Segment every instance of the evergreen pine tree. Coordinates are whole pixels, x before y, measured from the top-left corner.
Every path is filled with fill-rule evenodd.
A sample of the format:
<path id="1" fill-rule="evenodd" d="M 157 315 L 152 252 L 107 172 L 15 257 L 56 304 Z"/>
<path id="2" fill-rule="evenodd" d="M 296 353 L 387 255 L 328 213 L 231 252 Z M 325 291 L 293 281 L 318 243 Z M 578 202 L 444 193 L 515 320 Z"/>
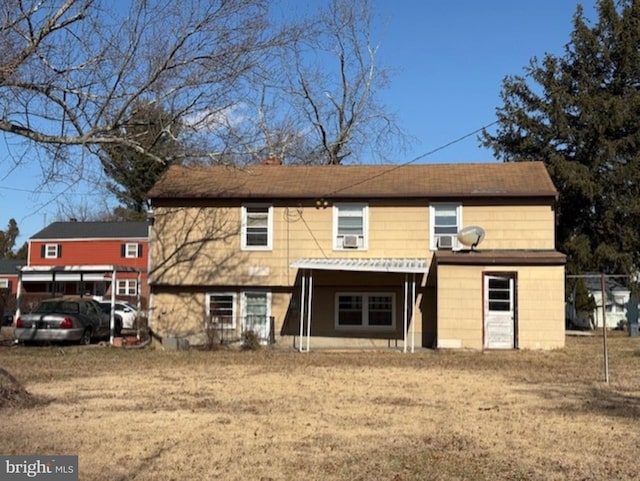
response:
<path id="1" fill-rule="evenodd" d="M 509 76 L 504 79 L 501 95 L 504 105 L 497 109 L 498 127 L 495 135 L 483 132 L 482 144 L 493 149 L 496 156 L 504 161 L 543 160 L 560 194 L 558 209 L 557 247 L 568 254 L 568 272 L 593 271 L 626 273 L 637 272 L 640 249 L 640 1 L 621 0 L 617 7 L 613 0 L 598 0 L 598 19 L 593 25 L 588 22 L 581 7 L 576 10 L 571 37 L 562 56 L 546 54 L 541 61 L 533 57 L 523 76 Z"/>

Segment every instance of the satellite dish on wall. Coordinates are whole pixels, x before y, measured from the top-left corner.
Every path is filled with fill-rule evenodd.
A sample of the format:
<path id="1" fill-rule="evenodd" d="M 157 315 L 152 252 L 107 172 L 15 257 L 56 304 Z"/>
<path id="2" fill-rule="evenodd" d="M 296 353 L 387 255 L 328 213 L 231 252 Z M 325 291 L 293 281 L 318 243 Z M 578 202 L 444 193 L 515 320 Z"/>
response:
<path id="1" fill-rule="evenodd" d="M 458 241 L 462 244 L 468 247 L 473 250 L 481 243 L 485 236 L 485 232 L 483 228 L 478 226 L 468 226 L 458 231 L 457 236 Z"/>

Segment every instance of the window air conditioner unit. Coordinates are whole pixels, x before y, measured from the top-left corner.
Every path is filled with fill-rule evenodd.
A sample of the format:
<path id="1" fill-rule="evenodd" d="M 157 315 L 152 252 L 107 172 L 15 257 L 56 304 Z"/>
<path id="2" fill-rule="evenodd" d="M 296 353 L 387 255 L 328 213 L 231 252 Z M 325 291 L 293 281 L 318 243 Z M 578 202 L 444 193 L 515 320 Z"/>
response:
<path id="1" fill-rule="evenodd" d="M 440 249 L 452 249 L 454 246 L 454 240 L 452 235 L 442 235 L 437 237 L 437 247 Z"/>
<path id="2" fill-rule="evenodd" d="M 0 279 L 0 288 L 4 288 L 5 289 L 9 288 L 9 280 L 7 279 Z"/>
<path id="3" fill-rule="evenodd" d="M 343 248 L 357 248 L 358 246 L 359 239 L 357 235 L 347 235 L 343 237 L 343 239 L 342 244 Z"/>

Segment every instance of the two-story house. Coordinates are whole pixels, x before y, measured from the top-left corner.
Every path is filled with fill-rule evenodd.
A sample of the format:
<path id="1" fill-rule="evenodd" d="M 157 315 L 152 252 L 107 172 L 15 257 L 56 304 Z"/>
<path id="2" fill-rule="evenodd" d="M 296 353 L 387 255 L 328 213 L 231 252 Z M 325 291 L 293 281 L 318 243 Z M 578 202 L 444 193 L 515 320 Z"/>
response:
<path id="1" fill-rule="evenodd" d="M 147 282 L 148 236 L 149 224 L 145 222 L 81 222 L 72 221 L 52 223 L 28 239 L 28 264 L 21 269 L 19 281 L 21 285 L 18 295 L 28 299 L 30 296 L 36 298 L 44 295 L 73 295 L 110 296 L 114 288 L 116 297 L 137 302 L 139 293 L 144 308 L 149 295 Z"/>
<path id="2" fill-rule="evenodd" d="M 564 345 L 564 255 L 555 250 L 555 207 L 557 192 L 542 162 L 379 166 L 323 166 L 171 167 L 149 193 L 154 215 L 150 241 L 150 277 L 151 327 L 158 336 L 185 337 L 192 343 L 203 342 L 208 329 L 217 329 L 221 338 L 231 338 L 239 331 L 249 328 L 264 338 L 271 336 L 305 350 L 319 339 L 370 339 L 410 348 L 416 347 L 492 349 L 497 348 L 556 348 Z M 486 237 L 474 250 L 459 243 L 458 232 L 468 226 L 480 226 Z"/>

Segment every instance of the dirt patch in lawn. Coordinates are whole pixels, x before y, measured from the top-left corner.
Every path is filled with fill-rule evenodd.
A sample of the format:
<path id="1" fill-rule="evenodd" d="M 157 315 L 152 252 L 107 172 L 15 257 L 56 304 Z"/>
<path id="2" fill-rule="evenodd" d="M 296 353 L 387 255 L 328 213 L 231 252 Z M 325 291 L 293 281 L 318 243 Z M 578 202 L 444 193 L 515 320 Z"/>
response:
<path id="1" fill-rule="evenodd" d="M 501 352 L 497 353 L 364 351 L 295 353 L 284 350 L 249 352 L 167 352 L 149 349 L 131 351 L 98 347 L 0 348 L 0 365 L 12 373 L 29 392 L 50 401 L 36 409 L 24 409 L 14 404 L 1 410 L 0 454 L 78 454 L 82 480 L 153 480 L 164 479 L 285 480 L 496 480 L 637 479 L 638 419 L 640 415 L 640 339 L 613 335 L 609 341 L 610 384 L 603 383 L 602 343 L 598 338 L 570 338 L 566 349 L 549 352 Z"/>

